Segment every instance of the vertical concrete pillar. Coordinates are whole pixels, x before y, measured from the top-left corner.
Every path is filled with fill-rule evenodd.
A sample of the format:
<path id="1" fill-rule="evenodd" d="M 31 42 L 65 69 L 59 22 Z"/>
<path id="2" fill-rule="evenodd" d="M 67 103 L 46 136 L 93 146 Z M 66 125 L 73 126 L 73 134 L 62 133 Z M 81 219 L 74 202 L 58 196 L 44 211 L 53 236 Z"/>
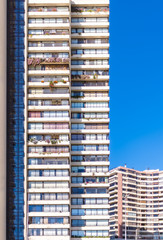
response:
<path id="1" fill-rule="evenodd" d="M 7 65 L 6 63 L 7 35 L 6 31 L 7 27 L 7 20 L 6 22 L 7 16 L 7 11 L 6 13 L 7 5 L 7 1 L 5 0 L 1 0 L 0 3 L 0 238 L 1 240 L 5 240 L 6 238 L 6 124 L 6 93 L 6 69 Z"/>

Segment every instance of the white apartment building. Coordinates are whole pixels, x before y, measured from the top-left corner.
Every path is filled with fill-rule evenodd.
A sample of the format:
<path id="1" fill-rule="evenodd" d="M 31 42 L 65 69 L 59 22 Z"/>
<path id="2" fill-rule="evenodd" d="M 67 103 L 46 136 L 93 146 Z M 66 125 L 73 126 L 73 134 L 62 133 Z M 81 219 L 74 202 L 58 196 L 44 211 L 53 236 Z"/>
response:
<path id="1" fill-rule="evenodd" d="M 24 214 L 24 240 L 61 240 L 98 239 L 109 239 L 109 164 L 109 62 L 109 40 L 109 0 L 27 0 L 25 9 L 26 23 L 25 42 L 26 59 L 25 76 L 25 159 L 24 182 L 25 190 L 24 197 L 25 201 Z"/>
<path id="2" fill-rule="evenodd" d="M 109 203 L 110 203 L 110 239 L 121 238 L 125 238 L 125 226 L 126 228 L 126 239 L 163 239 L 163 171 L 155 170 L 151 170 L 139 171 L 131 169 L 124 167 L 119 167 L 110 171 L 109 183 L 110 185 L 109 189 L 110 195 Z"/>

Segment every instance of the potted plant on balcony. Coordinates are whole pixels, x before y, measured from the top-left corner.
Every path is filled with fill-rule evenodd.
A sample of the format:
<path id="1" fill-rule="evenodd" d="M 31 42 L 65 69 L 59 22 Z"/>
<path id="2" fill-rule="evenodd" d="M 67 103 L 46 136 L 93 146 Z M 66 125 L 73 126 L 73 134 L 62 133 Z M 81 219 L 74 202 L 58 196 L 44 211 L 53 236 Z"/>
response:
<path id="1" fill-rule="evenodd" d="M 64 63 L 69 63 L 69 58 L 63 58 L 62 61 Z"/>
<path id="2" fill-rule="evenodd" d="M 102 9 L 98 8 L 97 7 L 96 12 L 100 12 L 101 10 Z"/>
<path id="3" fill-rule="evenodd" d="M 93 79 L 97 79 L 98 78 L 98 74 L 96 73 L 94 73 L 93 78 Z"/>
<path id="4" fill-rule="evenodd" d="M 52 90 L 55 86 L 53 81 L 50 81 L 49 84 L 50 89 Z"/>
<path id="5" fill-rule="evenodd" d="M 48 139 L 45 140 L 46 143 L 50 143 L 50 140 Z"/>
<path id="6" fill-rule="evenodd" d="M 37 138 L 36 140 L 35 138 L 33 141 L 34 144 L 37 144 L 38 142 Z"/>
<path id="7" fill-rule="evenodd" d="M 51 141 L 51 144 L 56 144 L 58 142 L 56 141 L 58 140 L 54 139 L 49 140 Z"/>

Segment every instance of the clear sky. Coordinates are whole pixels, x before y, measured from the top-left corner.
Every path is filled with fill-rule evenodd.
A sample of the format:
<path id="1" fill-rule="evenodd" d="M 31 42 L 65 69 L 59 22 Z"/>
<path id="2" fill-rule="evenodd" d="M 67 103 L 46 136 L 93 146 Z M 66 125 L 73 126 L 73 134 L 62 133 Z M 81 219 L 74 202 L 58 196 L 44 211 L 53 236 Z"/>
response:
<path id="1" fill-rule="evenodd" d="M 110 116 L 111 120 L 110 125 L 110 141 L 111 139 L 110 149 L 111 153 L 110 158 L 111 168 L 127 163 L 127 167 L 143 170 L 148 168 L 153 169 L 159 169 L 163 170 L 163 0 L 111 0 L 110 9 L 110 72 Z"/>

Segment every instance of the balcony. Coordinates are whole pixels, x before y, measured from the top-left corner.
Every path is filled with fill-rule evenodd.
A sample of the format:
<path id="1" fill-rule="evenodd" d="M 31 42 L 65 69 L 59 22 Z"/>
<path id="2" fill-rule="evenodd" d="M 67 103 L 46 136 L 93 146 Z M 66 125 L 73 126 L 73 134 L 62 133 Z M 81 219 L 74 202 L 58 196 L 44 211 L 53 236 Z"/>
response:
<path id="1" fill-rule="evenodd" d="M 71 60 L 76 59 L 109 59 L 110 57 L 110 55 L 108 54 L 72 54 L 71 58 L 73 59 Z M 94 48 L 93 45 L 92 47 Z"/>
<path id="2" fill-rule="evenodd" d="M 68 0 L 28 0 L 28 5 L 33 6 L 55 6 L 53 7 L 60 6 L 69 6 L 70 1 Z"/>
<path id="3" fill-rule="evenodd" d="M 52 75 L 50 74 L 57 75 L 66 75 L 70 73 L 68 65 L 69 65 L 69 59 L 67 58 L 61 58 L 51 57 L 49 58 L 28 58 L 28 65 L 30 69 L 28 70 L 28 74 L 31 75 L 35 74 L 38 75 Z"/>
<path id="4" fill-rule="evenodd" d="M 70 118 L 68 117 L 63 117 L 55 118 L 47 117 L 45 118 L 41 117 L 35 118 L 37 117 L 29 117 L 28 120 L 28 122 L 36 122 L 37 123 L 38 122 L 45 123 L 43 122 L 48 123 L 52 122 L 52 123 L 56 122 L 60 122 L 64 123 L 65 122 L 69 122 L 70 120 Z"/>
<path id="5" fill-rule="evenodd" d="M 72 33 L 72 38 L 75 38 L 73 37 L 78 38 L 104 38 L 109 37 L 109 33 L 107 32 L 105 33 L 101 32 L 103 33 L 95 32 L 91 32 L 87 33 Z"/>
<path id="6" fill-rule="evenodd" d="M 71 27 L 74 28 L 72 27 L 83 28 L 87 28 L 87 27 L 91 28 L 92 27 L 93 28 L 94 27 L 98 28 L 96 27 L 102 27 L 100 28 L 105 27 L 109 27 L 109 22 L 99 22 L 95 21 L 93 22 L 78 22 L 74 23 L 76 22 L 71 23 Z"/>
<path id="7" fill-rule="evenodd" d="M 109 86 L 92 86 L 94 87 L 90 86 L 72 86 L 71 89 L 71 91 L 88 91 L 92 92 L 97 91 L 95 92 L 107 91 L 108 90 L 109 92 L 110 88 Z M 106 95 L 105 97 L 107 97 Z M 96 99 L 97 101 L 97 98 Z"/>
<path id="8" fill-rule="evenodd" d="M 93 108 L 90 107 L 88 108 L 71 108 L 71 112 L 77 112 L 84 113 L 99 112 L 99 113 L 101 112 L 105 113 L 103 112 L 109 112 L 110 110 L 110 108 L 105 108 L 95 107 L 97 108 L 91 107 Z"/>
<path id="9" fill-rule="evenodd" d="M 110 239 L 109 235 L 108 237 L 101 237 L 101 239 L 98 235 L 98 237 L 90 237 L 86 236 L 88 237 L 70 237 L 74 240 L 105 240 L 103 239 L 107 240 L 111 240 Z M 35 240 L 33 239 L 28 239 L 31 240 Z M 50 239 L 49 239 L 47 240 L 52 240 Z M 108 229 L 107 228 L 107 230 L 108 230 Z M 37 240 L 37 239 L 36 238 L 36 240 Z"/>
<path id="10" fill-rule="evenodd" d="M 71 187 L 109 187 L 109 183 L 101 183 L 97 182 L 95 183 L 78 183 L 74 184 L 76 183 L 71 183 Z"/>
<path id="11" fill-rule="evenodd" d="M 39 192 L 44 193 L 70 193 L 70 189 L 69 187 L 65 187 L 63 186 L 59 188 L 54 187 L 52 188 L 32 188 L 28 189 L 28 193 L 41 193 Z"/>
<path id="12" fill-rule="evenodd" d="M 96 102 L 97 100 L 97 98 L 95 97 L 83 97 L 81 98 L 73 98 L 71 99 L 73 103 L 74 102 Z M 98 98 L 99 103 L 100 102 L 103 102 L 108 101 L 109 102 L 110 101 L 110 97 L 102 97 Z M 92 89 L 94 87 L 93 85 Z"/>
<path id="13" fill-rule="evenodd" d="M 93 64 L 95 65 L 91 64 L 93 65 L 71 65 L 72 70 L 84 70 L 82 69 L 87 70 L 87 69 L 92 70 L 108 70 L 110 66 L 108 65 L 109 64 L 105 65 L 100 64 L 102 65 Z"/>
<path id="14" fill-rule="evenodd" d="M 60 110 L 65 110 L 69 111 L 70 110 L 70 106 L 62 106 L 58 105 L 60 106 L 28 106 L 28 110 L 33 111 L 39 111 L 37 110 L 43 111 L 47 111 L 52 110 L 50 111 L 55 110 L 53 111 L 57 110 L 60 111 L 58 110 L 62 111 Z"/>
<path id="15" fill-rule="evenodd" d="M 97 133 L 101 134 L 103 133 L 104 134 L 109 134 L 110 132 L 110 130 L 108 129 L 74 129 L 76 130 L 71 130 L 71 133 L 75 133 L 75 134 L 79 133 L 88 134 L 97 134 L 95 133 L 99 134 Z"/>
<path id="16" fill-rule="evenodd" d="M 108 8 L 108 6 L 110 2 L 109 0 L 95 0 L 93 3 L 92 0 L 82 0 L 82 4 L 80 0 L 72 0 L 72 6 L 75 7 L 79 8 L 80 7 L 88 7 L 86 8 L 94 7 L 98 7 L 100 8 L 102 6 L 106 8 Z"/>
<path id="17" fill-rule="evenodd" d="M 108 161 L 99 161 L 101 162 L 95 161 L 91 161 L 87 162 L 71 162 L 71 165 L 74 166 L 95 166 L 93 165 L 100 166 L 109 166 L 110 164 L 110 162 Z"/>
<path id="18" fill-rule="evenodd" d="M 29 171 L 29 169 L 36 169 L 34 170 L 38 169 L 42 169 L 45 170 L 46 168 L 46 170 L 50 169 L 48 170 L 53 169 L 70 169 L 70 165 L 68 164 L 61 164 L 61 161 L 63 160 L 54 161 L 50 159 L 49 161 L 46 157 L 44 161 L 42 161 L 42 164 L 36 164 L 38 165 L 32 164 L 34 165 L 29 165 L 27 166 Z M 48 162 L 49 162 L 49 164 L 45 163 Z"/>
<path id="19" fill-rule="evenodd" d="M 98 219 L 109 219 L 110 218 L 109 214 L 107 215 L 90 215 L 80 216 L 80 219 L 87 220 L 88 218 L 93 220 Z M 79 219 L 79 216 L 71 216 L 71 219 Z M 107 227 L 107 231 L 109 228 L 110 227 Z M 96 230 L 99 230 L 97 228 L 96 226 Z"/>
<path id="20" fill-rule="evenodd" d="M 30 229 L 30 228 L 34 229 L 35 228 L 42 228 L 49 229 L 54 228 L 52 229 L 59 228 L 60 229 L 65 228 L 63 229 L 68 228 L 70 228 L 70 224 L 55 224 L 57 223 L 53 224 L 46 224 L 42 223 L 44 224 L 28 224 L 28 228 Z"/>
<path id="21" fill-rule="evenodd" d="M 76 155 L 110 155 L 110 151 L 109 150 L 107 151 L 71 151 L 71 154 Z"/>
<path id="22" fill-rule="evenodd" d="M 70 37 L 68 33 L 65 33 L 61 34 L 57 33 L 55 34 L 37 34 L 39 35 L 33 34 L 28 34 L 28 41 L 47 41 L 52 40 L 50 41 L 57 40 L 69 40 Z"/>
<path id="23" fill-rule="evenodd" d="M 70 27 L 70 23 L 41 23 L 43 24 L 37 23 L 28 23 L 28 29 L 69 29 Z"/>
<path id="24" fill-rule="evenodd" d="M 109 228 L 109 226 L 77 226 L 75 227 L 71 227 L 71 230 L 81 230 L 79 231 L 86 230 L 108 230 Z M 97 215 L 96 218 L 93 219 L 96 219 L 99 217 Z M 88 237 L 85 239 L 90 239 Z M 92 236 L 91 240 L 94 238 Z M 96 238 L 99 239 L 99 238 L 100 237 Z"/>
<path id="25" fill-rule="evenodd" d="M 41 76 L 43 75 L 47 75 L 45 76 L 50 75 L 68 75 L 70 74 L 70 70 L 64 69 L 65 68 L 59 69 L 58 69 L 54 67 L 55 68 L 50 67 L 49 70 L 47 67 L 46 70 L 28 70 L 28 75 L 32 76 L 33 75 Z"/>
<path id="26" fill-rule="evenodd" d="M 45 133 L 50 134 L 69 134 L 70 132 L 70 130 L 68 129 L 37 129 L 39 130 L 35 129 L 30 129 L 29 131 L 28 129 L 28 134 L 47 134 Z M 54 122 L 54 119 L 53 120 Z"/>
<path id="27" fill-rule="evenodd" d="M 70 157 L 70 153 L 68 152 L 64 153 L 60 152 L 53 153 L 49 152 L 44 152 L 40 153 L 28 153 L 27 157 L 30 158 L 34 157 L 37 158 L 41 157 L 39 158 L 46 157 L 53 157 L 51 158 L 55 157 L 53 158 L 59 157 L 63 158 L 64 157 Z"/>
<path id="28" fill-rule="evenodd" d="M 29 177 L 28 176 L 27 181 L 70 181 L 70 177 L 66 176 L 68 177 L 64 176 L 56 177 L 57 176 L 50 177 L 40 176 L 42 177 L 36 176 L 34 177 Z"/>
<path id="29" fill-rule="evenodd" d="M 31 18 L 40 17 L 38 18 L 48 17 L 46 18 L 50 17 L 48 18 L 55 17 L 68 17 L 70 16 L 70 12 L 66 11 L 68 12 L 64 11 L 63 12 L 59 11 L 58 12 L 56 11 L 44 11 L 42 7 L 39 8 L 35 10 L 37 11 L 32 11 L 28 12 L 28 17 Z M 54 9 L 56 9 L 55 7 Z"/>
<path id="30" fill-rule="evenodd" d="M 70 94 L 68 93 L 63 94 L 59 94 L 55 93 L 54 95 L 54 93 L 50 94 L 46 94 L 40 93 L 42 94 L 37 94 L 33 93 L 35 94 L 28 94 L 28 99 L 40 99 L 38 100 L 43 99 L 57 99 L 55 100 L 62 99 L 68 99 L 70 98 Z"/>
<path id="31" fill-rule="evenodd" d="M 56 216 L 54 217 L 68 216 L 69 218 L 70 214 L 69 212 L 29 212 L 28 215 L 29 217 L 36 216 L 40 217 L 38 216 L 43 217 L 53 217 Z M 53 238 L 54 240 L 54 235 Z"/>
<path id="32" fill-rule="evenodd" d="M 73 140 L 75 141 L 71 140 L 71 144 L 100 144 L 98 143 L 103 144 L 110 144 L 110 140 Z"/>
<path id="33" fill-rule="evenodd" d="M 105 170 L 107 171 L 104 171 L 96 169 L 96 171 L 92 172 L 88 171 L 90 168 L 89 166 L 87 171 L 87 168 L 88 167 L 82 167 L 83 171 L 84 172 L 74 172 L 72 171 L 71 175 L 76 177 L 77 176 L 89 177 L 87 176 L 92 177 L 107 177 L 109 176 L 109 172 L 107 168 L 107 166 L 105 166 Z M 94 192 L 86 192 L 88 191 L 84 192 L 85 193 L 94 194 L 98 194 Z M 85 185 L 84 183 L 83 187 L 87 187 L 86 183 Z M 101 186 L 104 187 L 104 186 L 105 185 Z M 108 185 L 109 187 L 109 182 Z"/>
<path id="34" fill-rule="evenodd" d="M 110 13 L 108 9 L 101 11 L 94 10 L 90 9 L 86 10 L 88 11 L 81 10 L 79 13 L 79 11 L 73 12 L 71 14 L 72 17 L 109 17 Z"/>
<path id="35" fill-rule="evenodd" d="M 71 48 L 74 49 L 109 49 L 110 45 L 109 43 L 91 43 L 93 44 L 89 43 L 84 43 L 80 44 L 81 43 L 77 44 L 71 44 Z"/>
<path id="36" fill-rule="evenodd" d="M 42 80 L 39 81 L 41 82 L 28 82 L 28 87 L 41 87 L 45 88 L 46 87 L 50 87 L 50 82 L 52 81 L 46 82 L 45 83 L 43 78 Z M 57 87 L 68 87 L 70 86 L 69 82 L 61 79 L 61 80 L 56 81 L 55 79 L 55 84 L 53 80 L 53 82 L 55 85 L 54 84 L 55 89 Z"/>
<path id="37" fill-rule="evenodd" d="M 79 7 L 78 5 L 77 7 L 77 3 L 75 0 L 73 4 L 76 4 L 76 6 L 74 5 L 72 5 L 72 15 L 74 14 L 78 14 L 89 13 L 96 14 L 96 13 L 98 14 L 109 13 L 109 6 L 108 8 L 109 0 L 106 6 L 104 7 L 100 7 L 104 4 L 101 4 L 101 6 L 92 6 L 90 5 L 86 7 L 85 3 L 83 7 L 81 7 L 81 2 Z"/>
<path id="38" fill-rule="evenodd" d="M 34 47 L 28 47 L 28 51 L 29 53 L 32 52 L 51 52 L 49 53 L 54 52 L 69 52 L 70 49 L 69 46 L 65 47 L 64 46 L 60 46 L 52 47 L 54 46 L 50 47 L 43 47 L 38 46 Z"/>
<path id="39" fill-rule="evenodd" d="M 61 58 L 57 57 L 41 58 L 36 58 L 34 57 L 32 58 L 33 57 L 27 59 L 28 66 L 32 66 L 35 67 L 39 65 L 56 65 L 56 69 L 58 64 L 59 66 L 59 67 L 66 65 L 68 65 L 70 61 L 69 58 Z"/>
<path id="40" fill-rule="evenodd" d="M 109 198 L 109 194 L 108 193 L 104 194 L 89 194 L 85 193 L 83 194 L 71 194 L 71 197 L 74 198 Z M 102 205 L 98 205 L 98 206 L 102 207 Z M 97 205 L 95 205 L 96 209 L 97 207 Z"/>
<path id="41" fill-rule="evenodd" d="M 37 146 L 35 145 L 40 146 L 65 146 L 70 145 L 70 141 L 62 141 L 55 143 L 49 143 L 46 141 L 38 141 L 37 144 L 33 143 L 29 141 L 28 144 L 28 146 Z"/>
<path id="42" fill-rule="evenodd" d="M 98 81 L 102 80 L 100 81 L 105 80 L 109 80 L 110 76 L 109 78 L 109 75 L 99 75 L 93 74 L 95 75 L 72 75 L 71 78 L 73 80 L 81 80 L 79 81 L 84 80 L 88 80 L 95 81 L 93 80 L 97 81 L 98 79 Z"/>
<path id="43" fill-rule="evenodd" d="M 72 238 L 69 236 L 32 236 L 28 236 L 28 240 L 54 240 L 54 237 L 55 237 L 55 240 L 69 240 Z M 82 239 L 77 239 L 80 240 Z M 94 239 L 89 239 L 92 240 Z M 102 239 L 97 239 L 100 240 Z M 84 238 L 83 240 L 85 240 Z"/>
<path id="44" fill-rule="evenodd" d="M 46 204 L 44 205 L 49 204 L 49 205 L 52 204 L 54 205 L 57 204 L 55 205 L 60 204 L 66 205 L 70 204 L 70 201 L 68 200 L 28 200 L 28 204 L 32 205 L 36 204 L 34 205 L 38 204 L 36 205 Z"/>

